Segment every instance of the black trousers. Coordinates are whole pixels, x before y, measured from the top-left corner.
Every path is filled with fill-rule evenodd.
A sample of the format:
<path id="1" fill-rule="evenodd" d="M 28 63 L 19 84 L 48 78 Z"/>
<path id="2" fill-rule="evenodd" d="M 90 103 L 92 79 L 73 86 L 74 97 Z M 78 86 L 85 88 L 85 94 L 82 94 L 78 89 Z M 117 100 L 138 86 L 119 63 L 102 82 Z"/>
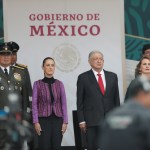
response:
<path id="1" fill-rule="evenodd" d="M 0 129 L 0 150 L 3 150 L 4 147 L 6 142 L 7 137 L 7 133 L 5 132 L 8 132 L 4 129 Z"/>
<path id="2" fill-rule="evenodd" d="M 38 136 L 38 138 L 39 150 L 59 150 L 61 149 L 62 135 L 61 128 L 62 130 L 62 125 L 63 121 L 62 118 L 58 117 L 54 115 L 47 117 L 39 117 L 39 122 L 41 126 L 42 131 L 40 136 Z"/>
<path id="3" fill-rule="evenodd" d="M 98 150 L 100 147 L 100 126 L 91 126 L 93 127 L 88 127 L 87 130 L 87 150 Z"/>

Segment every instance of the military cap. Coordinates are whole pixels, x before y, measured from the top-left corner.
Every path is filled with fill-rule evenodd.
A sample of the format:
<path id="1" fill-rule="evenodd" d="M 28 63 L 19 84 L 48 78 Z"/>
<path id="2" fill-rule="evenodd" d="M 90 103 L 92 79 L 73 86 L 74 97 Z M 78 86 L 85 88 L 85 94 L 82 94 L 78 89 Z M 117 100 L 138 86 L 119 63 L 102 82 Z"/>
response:
<path id="1" fill-rule="evenodd" d="M 150 49 L 150 44 L 146 44 L 143 46 L 142 53 L 144 54 L 146 50 Z"/>
<path id="2" fill-rule="evenodd" d="M 12 52 L 18 52 L 19 48 L 19 46 L 16 42 L 12 41 L 7 43 L 12 47 Z"/>
<path id="3" fill-rule="evenodd" d="M 6 42 L 0 45 L 0 54 L 5 53 L 13 54 L 12 53 L 12 49 L 11 45 L 10 45 Z"/>

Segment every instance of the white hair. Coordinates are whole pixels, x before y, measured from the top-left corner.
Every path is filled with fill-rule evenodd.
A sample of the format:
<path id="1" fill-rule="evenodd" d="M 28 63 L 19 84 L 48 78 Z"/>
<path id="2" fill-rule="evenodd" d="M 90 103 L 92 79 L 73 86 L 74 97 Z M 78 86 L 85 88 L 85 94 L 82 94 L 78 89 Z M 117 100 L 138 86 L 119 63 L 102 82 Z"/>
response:
<path id="1" fill-rule="evenodd" d="M 90 52 L 88 58 L 89 60 L 93 54 L 98 53 L 103 57 L 104 56 L 103 53 L 97 50 L 94 50 Z"/>

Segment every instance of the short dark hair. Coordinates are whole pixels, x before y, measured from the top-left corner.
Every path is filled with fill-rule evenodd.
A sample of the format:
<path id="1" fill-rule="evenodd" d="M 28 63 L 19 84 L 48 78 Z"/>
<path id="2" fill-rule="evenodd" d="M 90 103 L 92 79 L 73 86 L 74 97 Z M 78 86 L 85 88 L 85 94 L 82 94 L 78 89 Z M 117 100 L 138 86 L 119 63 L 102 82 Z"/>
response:
<path id="1" fill-rule="evenodd" d="M 142 54 L 144 54 L 147 49 L 150 49 L 150 44 L 145 44 L 144 46 L 143 44 Z"/>
<path id="2" fill-rule="evenodd" d="M 42 65 L 43 67 L 44 65 L 46 61 L 46 60 L 50 59 L 54 61 L 54 63 L 55 63 L 54 59 L 51 57 L 48 57 L 44 58 Z"/>

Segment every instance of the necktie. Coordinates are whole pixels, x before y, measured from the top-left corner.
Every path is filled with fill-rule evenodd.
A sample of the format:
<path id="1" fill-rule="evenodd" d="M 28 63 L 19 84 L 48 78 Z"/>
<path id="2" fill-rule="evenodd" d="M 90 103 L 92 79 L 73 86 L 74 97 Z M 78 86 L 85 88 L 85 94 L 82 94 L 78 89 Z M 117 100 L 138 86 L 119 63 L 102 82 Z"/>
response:
<path id="1" fill-rule="evenodd" d="M 6 67 L 4 70 L 4 72 L 8 78 L 9 75 L 8 74 L 8 71 Z"/>
<path id="2" fill-rule="evenodd" d="M 101 75 L 102 74 L 97 74 L 98 76 L 98 83 L 102 93 L 104 96 L 105 91 L 103 81 Z"/>

